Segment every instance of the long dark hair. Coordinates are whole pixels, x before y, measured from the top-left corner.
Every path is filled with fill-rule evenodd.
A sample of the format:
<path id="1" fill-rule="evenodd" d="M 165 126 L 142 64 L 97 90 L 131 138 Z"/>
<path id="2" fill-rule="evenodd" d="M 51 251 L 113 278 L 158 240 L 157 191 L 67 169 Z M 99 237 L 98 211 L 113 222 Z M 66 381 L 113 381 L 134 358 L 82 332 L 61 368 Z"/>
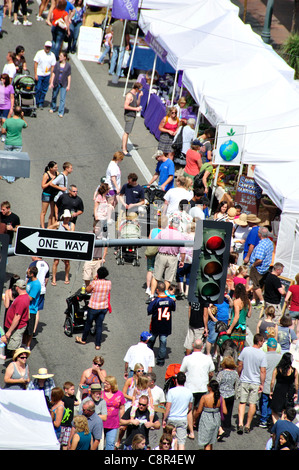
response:
<path id="1" fill-rule="evenodd" d="M 235 286 L 234 297 L 235 299 L 239 299 L 240 298 L 243 303 L 244 307 L 248 306 L 249 304 L 249 299 L 247 294 L 246 289 L 244 284 L 239 283 Z"/>
<path id="2" fill-rule="evenodd" d="M 218 402 L 220 398 L 220 393 L 219 384 L 217 380 L 213 379 L 211 379 L 208 385 L 211 389 L 214 394 L 214 399 L 213 408 L 215 408 L 216 407 Z"/>
<path id="3" fill-rule="evenodd" d="M 277 370 L 280 370 L 282 374 L 283 375 L 287 375 L 287 374 L 289 370 L 292 365 L 293 359 L 292 354 L 289 352 L 287 352 L 283 354 L 283 355 L 276 367 L 277 367 Z"/>
<path id="4" fill-rule="evenodd" d="M 50 161 L 47 166 L 46 166 L 44 171 L 45 173 L 47 172 L 57 164 L 58 163 L 54 161 Z"/>

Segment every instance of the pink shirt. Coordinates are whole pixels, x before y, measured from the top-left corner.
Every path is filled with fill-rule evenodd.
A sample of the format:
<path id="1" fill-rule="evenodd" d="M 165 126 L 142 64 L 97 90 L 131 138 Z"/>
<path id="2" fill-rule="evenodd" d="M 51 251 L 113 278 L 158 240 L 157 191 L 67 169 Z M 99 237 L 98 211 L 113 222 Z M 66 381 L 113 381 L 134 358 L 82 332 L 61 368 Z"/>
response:
<path id="1" fill-rule="evenodd" d="M 126 401 L 124 396 L 122 392 L 120 391 L 115 392 L 111 398 L 107 398 L 105 391 L 103 391 L 102 394 L 102 398 L 105 400 L 107 408 L 107 420 L 103 422 L 104 428 L 107 429 L 115 429 L 119 428 L 119 411 L 121 406 L 124 405 Z"/>
<path id="2" fill-rule="evenodd" d="M 91 295 L 88 306 L 92 309 L 98 310 L 103 309 L 108 309 L 109 305 L 109 294 L 111 290 L 111 281 L 104 279 L 96 279 L 91 282 L 90 285 L 92 288 Z"/>
<path id="3" fill-rule="evenodd" d="M 175 229 L 167 228 L 166 229 L 162 229 L 158 234 L 156 238 L 157 239 L 182 240 L 186 240 L 186 238 L 184 234 Z M 170 246 L 160 246 L 159 249 L 159 253 L 171 254 L 172 255 L 177 255 L 180 253 L 186 253 L 186 247 Z"/>
<path id="4" fill-rule="evenodd" d="M 10 109 L 11 107 L 11 99 L 10 95 L 13 94 L 14 96 L 14 89 L 12 85 L 11 84 L 6 87 L 0 85 L 0 109 L 3 110 Z"/>

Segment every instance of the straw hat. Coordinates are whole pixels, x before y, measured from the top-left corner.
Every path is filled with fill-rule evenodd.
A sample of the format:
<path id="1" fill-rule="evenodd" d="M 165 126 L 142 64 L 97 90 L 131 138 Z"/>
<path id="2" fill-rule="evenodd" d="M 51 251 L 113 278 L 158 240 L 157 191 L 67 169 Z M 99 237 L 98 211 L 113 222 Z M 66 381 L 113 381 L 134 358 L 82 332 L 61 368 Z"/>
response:
<path id="1" fill-rule="evenodd" d="M 261 219 L 259 218 L 254 214 L 248 214 L 247 217 L 247 221 L 251 223 L 255 223 L 257 224 L 261 223 Z"/>
<path id="2" fill-rule="evenodd" d="M 60 218 L 61 219 L 67 218 L 71 218 L 72 217 L 71 212 L 67 209 L 66 208 Z"/>
<path id="3" fill-rule="evenodd" d="M 34 378 L 41 379 L 45 379 L 50 378 L 54 376 L 54 374 L 49 374 L 46 368 L 41 368 L 38 370 L 38 374 L 34 375 L 31 376 Z"/>
<path id="4" fill-rule="evenodd" d="M 21 347 L 21 348 L 16 349 L 13 356 L 13 361 L 15 361 L 17 357 L 23 353 L 26 353 L 28 357 L 31 353 L 31 351 L 27 349 Z"/>
<path id="5" fill-rule="evenodd" d="M 228 209 L 227 213 L 228 219 L 233 220 L 235 217 L 237 213 L 237 210 L 233 207 L 232 207 Z"/>
<path id="6" fill-rule="evenodd" d="M 242 226 L 246 226 L 248 225 L 247 214 L 243 213 L 241 213 L 238 219 L 235 220 L 235 224 Z"/>

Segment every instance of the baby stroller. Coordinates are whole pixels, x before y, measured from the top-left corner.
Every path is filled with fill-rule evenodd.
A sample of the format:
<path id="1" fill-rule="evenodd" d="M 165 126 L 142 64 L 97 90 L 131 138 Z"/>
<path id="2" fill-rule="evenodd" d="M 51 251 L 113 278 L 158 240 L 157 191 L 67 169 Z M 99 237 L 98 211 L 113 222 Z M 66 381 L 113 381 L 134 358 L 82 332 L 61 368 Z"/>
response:
<path id="1" fill-rule="evenodd" d="M 131 219 L 129 215 L 124 222 L 122 222 L 119 228 L 119 234 L 121 239 L 137 239 L 141 238 L 141 230 L 140 225 L 136 218 Z M 140 266 L 138 251 L 138 247 L 130 246 L 119 247 L 119 248 L 116 254 L 116 261 L 118 265 L 124 265 L 125 261 L 131 262 L 133 266 Z"/>
<path id="2" fill-rule="evenodd" d="M 171 364 L 167 367 L 165 375 L 165 383 L 163 389 L 165 395 L 166 395 L 168 391 L 176 385 L 175 380 L 177 375 L 180 370 L 181 364 L 175 363 L 173 364 Z"/>
<path id="3" fill-rule="evenodd" d="M 146 212 L 145 216 L 144 221 L 147 225 L 147 235 L 148 237 L 152 228 L 157 227 L 158 216 L 161 214 L 161 210 L 164 203 L 164 199 L 165 191 L 161 190 L 158 186 L 154 185 L 149 186 L 151 187 L 144 186 L 144 192 Z"/>
<path id="4" fill-rule="evenodd" d="M 67 305 L 65 312 L 64 312 L 66 316 L 64 324 L 64 332 L 68 337 L 72 337 L 74 329 L 79 329 L 84 327 L 85 321 L 87 317 L 87 310 L 90 294 L 89 294 L 79 292 L 72 295 L 66 299 Z M 91 334 L 94 334 L 94 326 L 92 328 Z"/>
<path id="5" fill-rule="evenodd" d="M 32 77 L 27 74 L 16 75 L 13 84 L 15 92 L 15 105 L 21 107 L 24 114 L 28 114 L 32 117 L 36 117 L 37 115 L 36 111 L 37 109 L 35 95 L 35 81 Z"/>

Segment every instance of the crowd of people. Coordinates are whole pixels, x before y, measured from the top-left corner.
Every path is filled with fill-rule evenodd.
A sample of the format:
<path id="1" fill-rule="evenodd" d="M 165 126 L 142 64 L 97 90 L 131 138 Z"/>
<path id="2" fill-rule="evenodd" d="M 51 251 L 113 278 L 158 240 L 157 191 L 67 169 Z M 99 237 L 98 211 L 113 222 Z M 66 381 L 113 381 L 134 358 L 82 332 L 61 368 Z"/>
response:
<path id="1" fill-rule="evenodd" d="M 193 247 L 161 246 L 146 250 L 146 276 L 147 312 L 151 319 L 149 331 L 141 331 L 139 342 L 131 346 L 124 356 L 124 379 L 122 384 L 104 369 L 104 357 L 96 355 L 87 369 L 83 371 L 79 385 L 67 381 L 60 387 L 55 385 L 54 374 L 41 367 L 36 374 L 30 375 L 27 361 L 32 353 L 31 343 L 38 330 L 40 312 L 44 307 L 47 283 L 56 286 L 59 259 L 54 259 L 52 267 L 39 256 L 32 257 L 24 280 L 14 274 L 4 295 L 4 326 L 1 330 L 1 349 L 0 360 L 8 362 L 4 376 L 5 388 L 17 390 L 42 390 L 62 450 L 185 450 L 187 438 L 193 440 L 197 429 L 198 447 L 211 450 L 216 443 L 230 436 L 234 428 L 232 420 L 233 407 L 238 400 L 237 434 L 251 433 L 255 416 L 259 419 L 258 426 L 270 430 L 271 440 L 264 442 L 267 449 L 295 450 L 299 442 L 299 428 L 295 423 L 299 384 L 295 358 L 297 353 L 299 306 L 299 274 L 287 293 L 280 278 L 284 267 L 280 262 L 273 263 L 274 246 L 270 227 L 263 225 L 255 213 L 247 214 L 239 204 L 224 199 L 211 213 L 210 200 L 213 175 L 212 152 L 214 129 L 207 129 L 194 138 L 195 120 L 182 117 L 179 106 L 169 108 L 159 127 L 161 137 L 153 159 L 157 161 L 155 171 L 147 185 L 149 189 L 156 181 L 163 192 L 163 202 L 157 225 L 150 230 L 149 239 L 194 241 L 196 221 L 206 219 L 232 224 L 231 249 L 224 300 L 221 304 L 204 301 L 188 302 Z M 147 209 L 144 186 L 139 185 L 137 173 L 129 173 L 125 185 L 121 180 L 120 163 L 130 155 L 127 146 L 142 96 L 142 85 L 137 81 L 126 97 L 124 104 L 124 131 L 121 151 L 115 152 L 107 168 L 105 176 L 93 193 L 93 231 L 98 239 L 106 237 L 114 229 L 117 237 L 122 221 L 135 220 Z M 57 99 L 60 92 L 58 116 L 63 118 L 66 96 L 71 84 L 71 71 L 66 52 L 61 50 L 62 42 L 68 39 L 68 52 L 75 52 L 80 27 L 84 21 L 85 9 L 82 0 L 76 0 L 75 4 L 60 0 L 49 9 L 47 21 L 51 26 L 52 41 L 47 41 L 34 57 L 34 77 L 36 81 L 36 105 L 42 110 L 48 88 L 53 89 L 50 114 L 57 110 Z M 60 172 L 56 161 L 49 162 L 41 176 L 41 199 L 40 228 L 75 232 L 77 219 L 85 211 L 76 184 L 69 184 L 68 178 L 74 169 L 72 163 L 65 161 Z M 85 346 L 91 328 L 95 322 L 95 350 L 101 350 L 103 324 L 106 314 L 111 311 L 110 295 L 114 287 L 105 264 L 108 249 L 95 247 L 92 260 L 84 264 L 82 276 L 89 299 L 87 316 L 82 336 L 75 339 L 78 344 Z M 14 105 L 14 78 L 27 70 L 24 47 L 18 46 L 14 52 L 8 52 L 1 79 L 4 98 L 0 103 L 0 114 L 5 150 L 22 151 L 22 129 L 27 127 L 23 111 Z M 172 313 L 176 310 L 178 300 L 188 304 L 188 320 L 184 345 L 185 353 L 178 370 L 172 374 L 167 385 L 159 386 L 153 367 L 164 367 L 167 356 L 167 339 L 172 333 Z M 119 38 L 124 23 L 120 19 L 107 28 L 100 64 L 112 52 L 109 73 L 121 76 L 121 56 L 128 44 L 120 51 Z M 9 201 L 2 200 L 1 205 L 0 233 L 7 233 L 12 247 L 16 230 L 21 224 L 20 217 L 12 211 Z M 251 317 L 254 307 L 260 314 L 252 345 L 247 344 L 247 319 Z M 63 259 L 66 285 L 70 282 L 71 261 Z M 41 2 L 36 21 L 42 21 L 46 2 Z M 179 149 L 181 163 L 179 171 L 174 162 Z M 30 26 L 25 6 L 23 10 L 24 25 Z M 158 350 L 154 353 L 154 344 L 159 340 Z M 183 141 L 175 146 L 180 134 Z M 283 299 L 288 309 L 283 309 Z"/>

